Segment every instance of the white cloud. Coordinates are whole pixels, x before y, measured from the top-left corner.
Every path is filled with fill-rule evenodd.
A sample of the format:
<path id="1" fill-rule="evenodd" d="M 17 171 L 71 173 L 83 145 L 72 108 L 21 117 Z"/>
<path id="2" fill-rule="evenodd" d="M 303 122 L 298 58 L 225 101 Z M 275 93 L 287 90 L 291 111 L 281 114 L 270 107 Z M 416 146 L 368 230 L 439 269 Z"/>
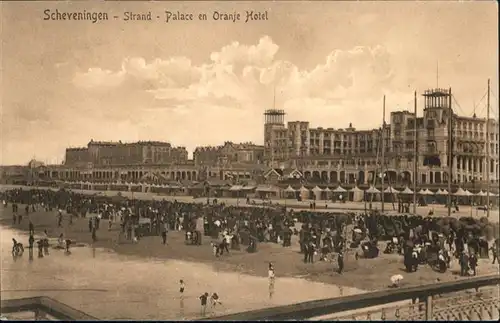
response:
<path id="1" fill-rule="evenodd" d="M 93 88 L 106 87 L 115 87 L 120 85 L 123 83 L 126 73 L 125 71 L 113 72 L 109 70 L 104 70 L 100 68 L 89 68 L 87 72 L 83 74 L 77 74 L 74 79 L 74 83 L 78 86 L 89 89 Z"/>
<path id="2" fill-rule="evenodd" d="M 345 127 L 352 121 L 357 128 L 375 127 L 374 120 L 380 120 L 381 100 L 385 88 L 389 88 L 393 91 L 398 88 L 393 77 L 390 54 L 382 47 L 356 47 L 350 50 L 333 50 L 315 68 L 301 69 L 292 62 L 275 59 L 280 47 L 265 35 L 254 45 L 247 45 L 234 42 L 211 54 L 206 63 L 195 65 L 186 57 L 177 57 L 147 61 L 142 58 L 124 58 L 120 70 L 112 72 L 98 68 L 91 68 L 85 73 L 74 76 L 74 84 L 79 88 L 84 88 L 90 96 L 93 88 L 100 94 L 99 103 L 106 104 L 106 115 L 134 116 L 135 124 L 146 124 L 151 134 L 160 132 L 175 144 L 185 145 L 191 149 L 200 144 L 217 144 L 225 139 L 262 141 L 262 111 L 272 106 L 274 87 L 276 92 L 276 106 L 284 108 L 288 115 L 287 120 L 309 120 L 312 126 Z M 114 104 L 105 103 L 104 99 L 115 100 Z M 204 130 L 195 134 L 192 127 Z M 201 124 L 197 127 L 193 122 Z"/>
<path id="3" fill-rule="evenodd" d="M 174 100 L 187 107 L 197 104 L 199 100 L 214 99 L 230 99 L 258 109 L 263 97 L 269 97 L 275 84 L 279 92 L 287 99 L 306 98 L 312 97 L 338 101 L 351 95 L 364 97 L 373 95 L 380 96 L 381 89 L 392 80 L 389 55 L 383 47 L 357 47 L 347 51 L 334 50 L 326 57 L 324 62 L 309 70 L 301 70 L 291 62 L 275 60 L 279 47 L 266 35 L 255 45 L 246 45 L 235 42 L 210 55 L 211 63 L 195 66 L 188 58 L 178 57 L 147 62 L 142 58 L 127 58 L 123 60 L 121 70 L 114 72 L 91 67 L 86 73 L 77 75 L 74 80 L 76 85 L 84 88 L 117 87 L 128 85 L 127 91 L 132 83 L 136 88 L 131 90 L 146 90 L 158 100 Z"/>

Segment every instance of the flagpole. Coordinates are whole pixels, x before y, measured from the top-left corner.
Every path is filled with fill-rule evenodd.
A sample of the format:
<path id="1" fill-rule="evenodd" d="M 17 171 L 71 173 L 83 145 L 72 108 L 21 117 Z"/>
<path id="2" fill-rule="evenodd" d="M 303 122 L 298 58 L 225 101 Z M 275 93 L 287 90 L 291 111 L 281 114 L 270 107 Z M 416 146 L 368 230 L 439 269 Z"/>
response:
<path id="1" fill-rule="evenodd" d="M 490 172 L 491 168 L 490 153 L 490 131 L 489 127 L 490 123 L 490 79 L 488 79 L 488 83 L 487 104 L 487 109 L 486 132 L 486 175 L 487 187 L 486 204 L 487 216 L 489 219 L 490 213 Z"/>
<path id="2" fill-rule="evenodd" d="M 385 205 L 384 187 L 385 173 L 385 121 L 385 106 L 386 98 L 384 94 L 383 101 L 383 116 L 382 131 L 381 138 L 382 142 L 381 147 L 382 147 L 381 158 L 382 159 L 381 164 L 381 175 L 382 187 L 381 200 L 382 204 L 381 208 L 381 212 L 384 213 Z"/>
<path id="3" fill-rule="evenodd" d="M 417 204 L 417 190 L 418 168 L 418 146 L 417 135 L 418 131 L 417 122 L 417 93 L 415 90 L 414 95 L 414 155 L 413 162 L 414 166 L 413 173 L 413 214 L 416 215 L 417 213 L 416 208 L 417 210 L 416 202 Z"/>
<path id="4" fill-rule="evenodd" d="M 452 173 L 452 168 L 453 156 L 452 157 L 453 150 L 453 146 L 452 148 L 453 142 L 452 137 L 453 125 L 452 127 L 453 120 L 452 97 L 452 92 L 450 86 L 449 93 L 449 111 L 448 134 L 448 194 L 447 198 L 448 212 L 448 217 L 451 217 L 451 183 L 453 178 Z"/>

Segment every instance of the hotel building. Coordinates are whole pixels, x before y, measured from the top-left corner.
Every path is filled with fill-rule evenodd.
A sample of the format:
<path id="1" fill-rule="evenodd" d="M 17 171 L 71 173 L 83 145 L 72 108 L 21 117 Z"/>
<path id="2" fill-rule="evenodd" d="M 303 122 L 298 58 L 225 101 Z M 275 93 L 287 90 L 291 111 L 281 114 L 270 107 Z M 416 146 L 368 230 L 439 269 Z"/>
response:
<path id="1" fill-rule="evenodd" d="M 439 184 L 446 183 L 448 179 L 448 162 L 449 122 L 451 122 L 453 148 L 452 153 L 452 179 L 453 183 L 484 182 L 489 169 L 491 182 L 498 182 L 499 168 L 499 134 L 498 121 L 489 119 L 489 133 L 486 132 L 486 118 L 458 116 L 450 110 L 451 92 L 443 89 L 425 90 L 423 115 L 417 118 L 413 112 L 405 111 L 391 112 L 390 123 L 383 126 L 385 146 L 385 182 L 397 184 L 409 184 L 414 180 L 415 128 L 417 132 L 417 182 L 423 184 Z M 265 112 L 264 135 L 264 157 L 268 165 L 273 168 L 297 168 L 307 180 L 324 182 L 369 184 L 381 179 L 381 148 L 382 128 L 366 130 L 356 130 L 351 123 L 347 128 L 340 129 L 328 128 L 311 128 L 309 122 L 303 121 L 288 122 L 285 126 L 285 111 L 272 109 Z M 490 163 L 486 166 L 486 135 L 490 140 Z"/>

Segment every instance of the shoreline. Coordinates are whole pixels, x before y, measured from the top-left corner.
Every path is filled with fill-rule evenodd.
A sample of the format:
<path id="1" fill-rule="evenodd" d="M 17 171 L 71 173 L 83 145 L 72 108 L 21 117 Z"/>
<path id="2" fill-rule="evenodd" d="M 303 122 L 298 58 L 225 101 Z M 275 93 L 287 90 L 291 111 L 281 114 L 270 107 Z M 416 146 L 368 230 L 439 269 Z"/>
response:
<path id="1" fill-rule="evenodd" d="M 345 269 L 342 275 L 336 273 L 337 263 L 317 261 L 313 264 L 306 264 L 302 262 L 303 256 L 299 252 L 298 237 L 293 236 L 291 247 L 287 248 L 271 243 L 258 243 L 257 253 L 248 253 L 244 250 L 230 250 L 229 254 L 217 258 L 213 256 L 209 243 L 213 238 L 202 236 L 202 246 L 185 245 L 183 232 L 169 232 L 167 241 L 167 245 L 162 245 L 160 236 L 147 236 L 140 239 L 138 243 L 118 243 L 119 224 L 115 223 L 111 231 L 108 231 L 108 221 L 103 221 L 97 233 L 97 241 L 93 245 L 89 230 L 87 218 L 73 218 L 73 225 L 69 225 L 68 218 L 64 217 L 62 229 L 57 227 L 55 212 L 38 211 L 29 215 L 35 227 L 35 235 L 39 235 L 46 229 L 51 240 L 56 238 L 62 233 L 76 244 L 85 244 L 91 247 L 107 249 L 112 251 L 119 255 L 131 256 L 137 259 L 153 259 L 158 261 L 177 260 L 203 264 L 210 266 L 216 271 L 236 273 L 260 277 L 267 277 L 267 264 L 273 261 L 278 277 L 283 278 L 298 278 L 320 283 L 328 284 L 368 291 L 387 289 L 392 275 L 402 273 L 405 277 L 404 286 L 414 286 L 434 281 L 438 278 L 442 281 L 464 279 L 454 274 L 458 271 L 456 262 L 446 274 L 440 274 L 435 272 L 427 266 L 421 266 L 417 272 L 409 274 L 404 272 L 403 259 L 398 255 L 388 255 L 381 253 L 379 257 L 374 259 L 363 259 L 355 260 L 352 252 L 345 256 Z M 24 215 L 22 225 L 12 224 L 12 214 L 10 209 L 1 208 L 0 215 L 0 224 L 11 229 L 28 233 L 28 219 Z M 498 266 L 490 265 L 492 261 L 480 259 L 479 274 L 486 274 L 498 272 Z M 26 246 L 28 241 L 22 241 Z"/>

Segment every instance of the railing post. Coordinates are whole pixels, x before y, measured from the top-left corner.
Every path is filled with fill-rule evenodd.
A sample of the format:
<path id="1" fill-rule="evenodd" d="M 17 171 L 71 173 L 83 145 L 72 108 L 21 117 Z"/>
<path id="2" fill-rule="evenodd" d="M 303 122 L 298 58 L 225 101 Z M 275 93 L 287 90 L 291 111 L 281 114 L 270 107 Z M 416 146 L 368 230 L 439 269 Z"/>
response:
<path id="1" fill-rule="evenodd" d="M 46 320 L 46 313 L 39 309 L 35 309 L 34 312 L 34 320 L 37 321 L 42 321 Z"/>
<path id="2" fill-rule="evenodd" d="M 425 306 L 426 313 L 425 311 L 425 320 L 427 321 L 431 321 L 433 318 L 433 314 L 432 310 L 433 306 L 433 299 L 432 295 L 428 295 L 426 299 Z"/>

